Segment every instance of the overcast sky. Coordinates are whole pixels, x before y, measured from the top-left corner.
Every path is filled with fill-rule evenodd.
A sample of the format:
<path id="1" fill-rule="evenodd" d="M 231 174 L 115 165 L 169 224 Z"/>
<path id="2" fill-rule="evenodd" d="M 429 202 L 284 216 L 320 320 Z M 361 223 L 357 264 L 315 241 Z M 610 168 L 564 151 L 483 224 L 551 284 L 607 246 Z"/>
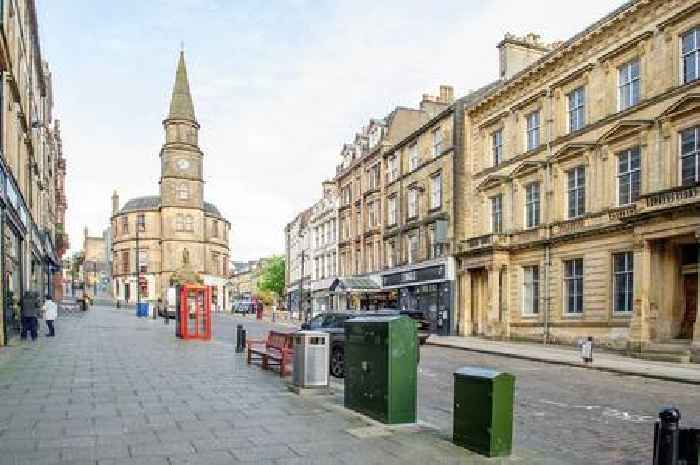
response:
<path id="1" fill-rule="evenodd" d="M 529 0 L 357 1 L 336 2 L 299 0 L 279 1 L 171 0 L 45 0 L 38 2 L 42 50 L 54 73 L 55 113 L 61 120 L 67 171 L 67 224 L 73 251 L 81 248 L 84 225 L 95 235 L 108 226 L 112 190 L 118 190 L 122 204 L 131 197 L 158 193 L 159 151 L 164 139 L 161 123 L 167 112 L 179 49 L 183 40 L 196 114 L 201 126 L 200 145 L 204 152 L 205 199 L 217 205 L 232 224 L 231 247 L 232 259 L 252 259 L 284 251 L 284 225 L 321 195 L 321 180 L 333 177 L 341 148 L 369 118 L 384 116 L 397 105 L 416 106 L 422 93 L 437 94 L 440 83 L 454 85 L 456 97 L 496 79 L 498 72 L 496 45 L 507 31 L 521 36 L 530 31 L 540 34 L 545 42 L 567 39 L 621 4 L 621 0 L 588 0 L 584 2 Z"/>

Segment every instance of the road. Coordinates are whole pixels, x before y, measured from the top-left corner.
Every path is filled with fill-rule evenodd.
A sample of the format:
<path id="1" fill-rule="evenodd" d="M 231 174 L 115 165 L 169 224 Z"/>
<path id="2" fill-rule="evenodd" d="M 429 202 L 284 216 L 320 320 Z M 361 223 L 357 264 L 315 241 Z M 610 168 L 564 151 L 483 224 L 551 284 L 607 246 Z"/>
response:
<path id="1" fill-rule="evenodd" d="M 700 387 L 691 385 L 602 372 L 583 368 L 575 368 L 433 346 L 423 346 L 419 371 L 419 399 L 418 412 L 420 421 L 437 427 L 445 434 L 451 435 L 453 382 L 452 373 L 459 367 L 470 365 L 489 367 L 513 373 L 516 377 L 515 446 L 536 450 L 571 463 L 641 465 L 650 463 L 653 425 L 660 407 L 673 404 L 681 409 L 684 424 L 700 425 Z M 262 337 L 273 325 L 256 321 L 250 317 L 215 315 L 214 337 L 224 342 L 232 343 L 236 324 L 241 323 L 246 327 L 249 337 Z M 293 329 L 276 324 L 277 329 Z"/>

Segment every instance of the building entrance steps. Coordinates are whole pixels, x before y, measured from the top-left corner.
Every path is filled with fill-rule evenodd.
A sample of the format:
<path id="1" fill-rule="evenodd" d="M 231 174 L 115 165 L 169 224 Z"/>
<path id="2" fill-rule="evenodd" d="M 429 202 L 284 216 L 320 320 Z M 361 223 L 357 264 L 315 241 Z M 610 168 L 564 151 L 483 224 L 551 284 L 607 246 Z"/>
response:
<path id="1" fill-rule="evenodd" d="M 571 366 L 587 367 L 592 369 L 649 378 L 681 382 L 700 385 L 700 364 L 687 362 L 685 358 L 680 363 L 676 363 L 660 360 L 645 360 L 622 355 L 594 350 L 593 364 L 583 364 L 578 350 L 572 347 L 505 341 L 494 341 L 472 336 L 468 337 L 456 336 L 432 336 L 428 339 L 427 344 L 470 351 Z M 677 348 L 678 344 L 670 344 L 670 348 Z M 663 349 L 663 345 L 658 345 L 657 349 Z"/>

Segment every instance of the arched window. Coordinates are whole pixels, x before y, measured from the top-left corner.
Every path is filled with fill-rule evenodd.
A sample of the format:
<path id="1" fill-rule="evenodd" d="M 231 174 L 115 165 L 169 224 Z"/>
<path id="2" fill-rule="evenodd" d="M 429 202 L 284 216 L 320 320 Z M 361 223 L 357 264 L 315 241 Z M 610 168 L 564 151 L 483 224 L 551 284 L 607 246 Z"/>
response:
<path id="1" fill-rule="evenodd" d="M 189 189 L 187 185 L 183 183 L 177 186 L 177 195 L 178 199 L 183 200 L 187 200 L 189 197 Z"/>
<path id="2" fill-rule="evenodd" d="M 177 214 L 176 217 L 176 230 L 179 231 L 184 231 L 185 229 L 184 220 L 184 216 L 181 214 Z"/>
<path id="3" fill-rule="evenodd" d="M 194 230 L 193 225 L 193 219 L 191 215 L 187 215 L 185 221 L 186 230 L 188 231 L 192 231 Z"/>

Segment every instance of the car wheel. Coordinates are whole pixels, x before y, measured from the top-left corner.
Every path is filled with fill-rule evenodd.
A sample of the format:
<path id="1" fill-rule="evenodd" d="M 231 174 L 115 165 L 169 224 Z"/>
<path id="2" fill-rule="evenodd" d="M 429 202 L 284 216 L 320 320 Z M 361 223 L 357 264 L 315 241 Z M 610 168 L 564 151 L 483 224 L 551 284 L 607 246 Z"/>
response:
<path id="1" fill-rule="evenodd" d="M 344 353 L 343 348 L 337 347 L 332 350 L 330 365 L 330 374 L 337 378 L 344 378 Z"/>

